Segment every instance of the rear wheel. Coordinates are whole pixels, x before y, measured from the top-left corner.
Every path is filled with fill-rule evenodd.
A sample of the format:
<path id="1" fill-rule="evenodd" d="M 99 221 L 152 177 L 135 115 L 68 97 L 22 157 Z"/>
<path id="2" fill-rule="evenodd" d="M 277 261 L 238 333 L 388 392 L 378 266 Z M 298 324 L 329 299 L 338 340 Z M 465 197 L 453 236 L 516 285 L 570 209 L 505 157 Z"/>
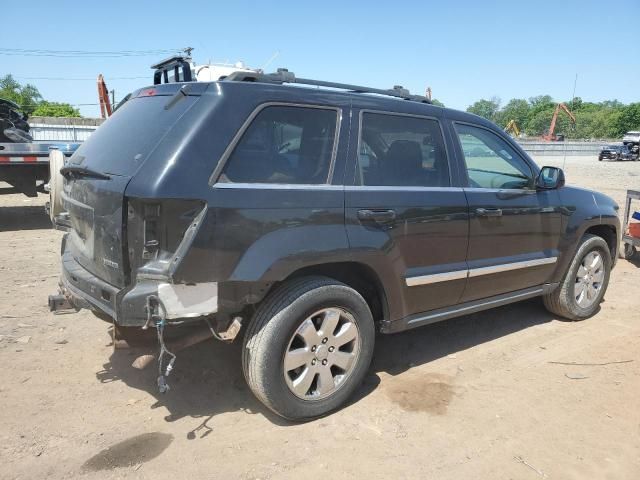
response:
<path id="1" fill-rule="evenodd" d="M 304 420 L 321 416 L 343 405 L 362 381 L 370 364 L 375 338 L 374 323 L 368 305 L 359 293 L 346 285 L 325 277 L 304 277 L 287 282 L 271 294 L 258 309 L 247 330 L 243 348 L 243 369 L 247 383 L 256 397 L 275 413 L 292 420 Z"/>
<path id="2" fill-rule="evenodd" d="M 583 237 L 571 264 L 558 288 L 543 297 L 545 307 L 551 312 L 571 320 L 582 320 L 593 316 L 597 311 L 607 289 L 611 268 L 611 255 L 607 243 L 600 237 L 588 234 Z"/>

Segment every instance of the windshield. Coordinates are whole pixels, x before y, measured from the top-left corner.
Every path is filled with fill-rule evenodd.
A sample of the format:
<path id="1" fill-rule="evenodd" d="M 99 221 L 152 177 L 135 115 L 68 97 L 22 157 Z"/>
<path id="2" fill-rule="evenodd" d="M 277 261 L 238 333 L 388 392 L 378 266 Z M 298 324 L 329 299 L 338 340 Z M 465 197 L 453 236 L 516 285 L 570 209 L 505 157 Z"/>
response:
<path id="1" fill-rule="evenodd" d="M 196 96 L 187 96 L 167 109 L 164 108 L 171 101 L 171 96 L 157 95 L 131 98 L 124 104 L 82 144 L 69 161 L 71 165 L 79 165 L 97 172 L 114 175 L 132 176 L 142 164 L 153 149 L 183 115 L 200 97 Z"/>

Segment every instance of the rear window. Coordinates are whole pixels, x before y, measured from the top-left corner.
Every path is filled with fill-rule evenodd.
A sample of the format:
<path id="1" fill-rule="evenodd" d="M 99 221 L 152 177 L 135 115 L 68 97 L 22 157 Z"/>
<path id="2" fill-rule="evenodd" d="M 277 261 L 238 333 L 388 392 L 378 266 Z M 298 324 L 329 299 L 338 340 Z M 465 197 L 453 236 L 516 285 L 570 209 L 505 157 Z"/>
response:
<path id="1" fill-rule="evenodd" d="M 196 96 L 186 96 L 166 110 L 165 106 L 171 101 L 171 96 L 159 95 L 133 98 L 125 103 L 82 144 L 70 160 L 71 164 L 79 164 L 102 173 L 127 176 L 133 175 L 158 143 L 180 118 L 200 97 Z"/>
<path id="2" fill-rule="evenodd" d="M 244 133 L 228 159 L 220 179 L 221 182 L 242 183 L 309 184 L 323 184 L 328 183 L 331 163 L 335 146 L 338 113 L 336 109 L 289 106 L 268 106 L 261 110 Z"/>

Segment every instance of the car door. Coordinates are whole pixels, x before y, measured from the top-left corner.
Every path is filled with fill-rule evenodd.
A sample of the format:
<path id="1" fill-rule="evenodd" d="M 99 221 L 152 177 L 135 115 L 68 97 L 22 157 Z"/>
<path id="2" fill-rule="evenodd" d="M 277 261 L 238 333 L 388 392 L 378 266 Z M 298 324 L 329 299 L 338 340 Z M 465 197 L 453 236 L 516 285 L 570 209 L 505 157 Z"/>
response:
<path id="1" fill-rule="evenodd" d="M 439 109 L 423 106 L 427 112 L 423 115 L 375 110 L 354 109 L 355 125 L 349 159 L 353 167 L 353 185 L 345 188 L 345 208 L 347 235 L 353 255 L 373 265 L 382 278 L 388 298 L 390 319 L 394 320 L 416 313 L 456 304 L 459 300 L 466 282 L 466 257 L 468 237 L 468 215 L 467 204 L 462 188 L 456 184 L 456 174 L 450 163 L 440 119 L 428 112 L 438 113 Z"/>
<path id="2" fill-rule="evenodd" d="M 550 280 L 558 257 L 561 227 L 560 202 L 557 190 L 539 190 L 534 186 L 538 168 L 532 164 L 503 136 L 494 130 L 484 126 L 461 122 L 453 122 L 454 137 L 457 141 L 457 149 L 467 174 L 468 185 L 464 189 L 469 205 L 469 247 L 467 257 L 469 275 L 462 301 L 470 301 L 542 285 Z"/>
<path id="3" fill-rule="evenodd" d="M 259 105 L 248 118 L 221 161 L 220 173 L 213 183 L 209 203 L 210 213 L 215 219 L 211 240 L 215 246 L 215 267 L 217 276 L 235 281 L 271 281 L 288 275 L 291 269 L 333 261 L 349 250 L 344 224 L 344 209 L 343 176 L 349 130 L 349 103 L 339 99 L 331 103 L 324 96 L 319 104 L 270 101 Z"/>

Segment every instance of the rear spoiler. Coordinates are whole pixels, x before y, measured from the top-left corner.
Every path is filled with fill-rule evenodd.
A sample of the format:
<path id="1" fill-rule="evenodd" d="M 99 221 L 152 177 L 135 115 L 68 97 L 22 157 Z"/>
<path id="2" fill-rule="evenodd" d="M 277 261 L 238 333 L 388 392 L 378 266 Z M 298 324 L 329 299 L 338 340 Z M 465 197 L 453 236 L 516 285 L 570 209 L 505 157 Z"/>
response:
<path id="1" fill-rule="evenodd" d="M 154 85 L 158 85 L 162 83 L 169 83 L 169 72 L 173 70 L 174 82 L 189 82 L 193 81 L 190 62 L 191 58 L 187 56 L 176 55 L 168 58 L 150 67 L 155 70 L 154 75 Z"/>

